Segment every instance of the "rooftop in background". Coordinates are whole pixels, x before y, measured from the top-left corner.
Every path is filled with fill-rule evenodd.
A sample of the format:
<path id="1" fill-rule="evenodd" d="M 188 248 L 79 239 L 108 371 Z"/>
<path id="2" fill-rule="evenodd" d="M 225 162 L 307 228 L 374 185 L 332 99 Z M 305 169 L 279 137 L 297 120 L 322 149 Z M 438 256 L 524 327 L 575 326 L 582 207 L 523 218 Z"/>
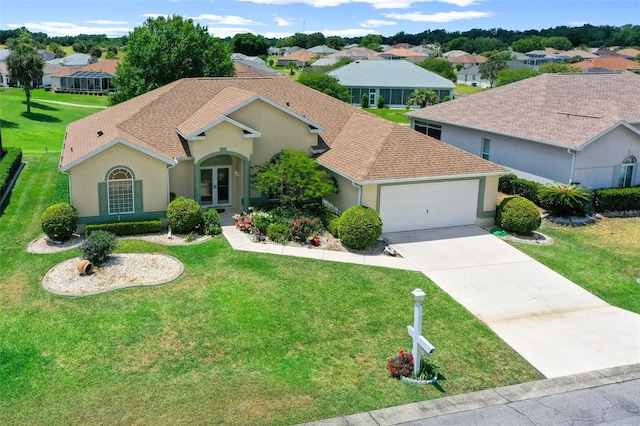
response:
<path id="1" fill-rule="evenodd" d="M 456 87 L 454 83 L 447 79 L 439 75 L 426 70 L 410 62 L 403 60 L 366 61 L 357 61 L 331 71 L 327 74 L 337 77 L 341 84 L 346 86 L 367 87 L 386 87 L 409 88 L 417 87 L 440 88 L 452 89 Z"/>

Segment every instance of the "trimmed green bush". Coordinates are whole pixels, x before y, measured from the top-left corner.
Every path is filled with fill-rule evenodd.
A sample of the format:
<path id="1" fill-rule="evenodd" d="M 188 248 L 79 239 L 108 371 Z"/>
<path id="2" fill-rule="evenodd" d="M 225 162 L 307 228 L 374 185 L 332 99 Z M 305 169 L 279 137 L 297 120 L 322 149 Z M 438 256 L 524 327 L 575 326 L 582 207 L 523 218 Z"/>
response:
<path id="1" fill-rule="evenodd" d="M 58 203 L 50 206 L 46 209 L 41 218 L 41 227 L 45 234 L 51 239 L 57 241 L 66 241 L 70 239 L 75 231 L 77 226 L 77 222 L 78 214 L 77 210 L 67 203 Z"/>
<path id="2" fill-rule="evenodd" d="M 156 220 L 121 222 L 116 222 L 96 224 L 89 224 L 85 226 L 85 235 L 88 236 L 94 232 L 100 230 L 110 232 L 117 236 L 144 234 L 162 232 L 162 223 L 160 219 Z"/>
<path id="3" fill-rule="evenodd" d="M 498 183 L 498 190 L 505 194 L 514 194 L 514 182 L 519 178 L 514 174 L 507 174 L 500 177 Z"/>
<path id="4" fill-rule="evenodd" d="M 538 192 L 543 185 L 537 182 L 524 179 L 516 179 L 513 184 L 514 184 L 514 190 L 513 194 L 519 195 L 531 201 L 537 205 L 541 205 L 538 196 Z"/>
<path id="5" fill-rule="evenodd" d="M 367 94 L 363 94 L 360 100 L 360 104 L 363 109 L 368 107 L 369 105 L 369 97 Z"/>
<path id="6" fill-rule="evenodd" d="M 382 96 L 378 96 L 377 101 L 377 108 L 380 109 L 384 108 L 384 103 L 385 101 L 383 97 Z"/>
<path id="7" fill-rule="evenodd" d="M 506 231 L 524 235 L 530 234 L 540 226 L 541 222 L 541 217 L 538 207 L 531 201 L 523 197 L 511 197 L 503 200 L 498 208 L 499 226 Z"/>
<path id="8" fill-rule="evenodd" d="M 197 229 L 202 223 L 203 218 L 201 206 L 194 199 L 187 199 L 181 196 L 171 202 L 167 208 L 167 219 L 172 232 L 176 234 L 187 234 Z"/>
<path id="9" fill-rule="evenodd" d="M 281 244 L 285 244 L 291 240 L 291 230 L 289 226 L 285 223 L 280 222 L 276 222 L 268 226 L 266 235 L 270 240 Z"/>
<path id="10" fill-rule="evenodd" d="M 616 211 L 640 210 L 640 187 L 630 187 L 628 188 L 613 188 L 599 189 L 594 191 L 594 207 L 597 212 Z"/>
<path id="11" fill-rule="evenodd" d="M 219 213 L 215 209 L 211 209 L 203 212 L 203 233 L 206 235 L 211 235 L 211 236 L 220 234 L 222 232 L 221 225 L 221 221 Z"/>
<path id="12" fill-rule="evenodd" d="M 96 230 L 89 235 L 85 241 L 83 241 L 79 249 L 82 254 L 82 258 L 88 260 L 97 267 L 102 264 L 107 260 L 109 256 L 117 247 L 117 239 L 115 234 L 102 230 Z"/>
<path id="13" fill-rule="evenodd" d="M 352 206 L 343 213 L 339 222 L 339 237 L 346 246 L 355 249 L 360 249 L 374 245 L 382 232 L 382 221 L 378 213 L 374 210 L 370 208 L 362 206 Z"/>
<path id="14" fill-rule="evenodd" d="M 551 215 L 556 216 L 566 216 L 583 215 L 588 211 L 592 197 L 592 191 L 587 188 L 579 188 L 574 184 L 564 184 L 556 182 L 555 183 L 543 186 L 539 189 L 538 196 L 541 204 L 545 206 Z"/>
<path id="15" fill-rule="evenodd" d="M 7 191 L 10 182 L 13 176 L 20 166 L 22 159 L 22 150 L 19 148 L 9 147 L 4 150 L 4 155 L 0 151 L 0 197 Z"/>
<path id="16" fill-rule="evenodd" d="M 331 233 L 334 237 L 339 237 L 340 217 L 336 215 L 335 217 L 330 220 L 326 226 L 327 231 Z"/>

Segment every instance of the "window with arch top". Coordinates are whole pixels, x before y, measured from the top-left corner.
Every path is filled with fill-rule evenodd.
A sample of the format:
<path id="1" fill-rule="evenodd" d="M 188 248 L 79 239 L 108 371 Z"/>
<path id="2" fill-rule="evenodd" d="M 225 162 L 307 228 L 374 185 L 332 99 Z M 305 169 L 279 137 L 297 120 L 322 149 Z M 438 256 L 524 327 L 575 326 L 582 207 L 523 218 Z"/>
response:
<path id="1" fill-rule="evenodd" d="M 99 195 L 99 205 L 100 215 L 112 215 L 136 213 L 142 211 L 142 181 L 136 180 L 132 171 L 128 167 L 119 166 L 111 169 L 107 174 L 106 181 L 98 183 Z"/>
<path id="2" fill-rule="evenodd" d="M 620 171 L 619 175 L 618 186 L 624 188 L 628 187 L 633 186 L 633 179 L 635 174 L 637 161 L 635 157 L 629 156 L 623 161 L 620 167 Z"/>

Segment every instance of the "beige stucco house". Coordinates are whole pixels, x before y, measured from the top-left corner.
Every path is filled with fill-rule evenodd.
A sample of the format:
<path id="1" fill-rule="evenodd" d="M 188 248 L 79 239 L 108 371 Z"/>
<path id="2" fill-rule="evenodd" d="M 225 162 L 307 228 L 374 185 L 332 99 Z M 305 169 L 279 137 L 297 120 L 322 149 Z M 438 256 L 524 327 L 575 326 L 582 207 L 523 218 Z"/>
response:
<path id="1" fill-rule="evenodd" d="M 640 156 L 640 75 L 628 72 L 609 74 L 545 74 L 409 113 L 412 128 L 498 164 L 551 180 L 566 183 L 571 182 L 594 188 L 639 186 L 638 160 Z"/>
<path id="2" fill-rule="evenodd" d="M 255 77 L 251 78 L 200 78 L 180 80 L 72 123 L 67 128 L 59 168 L 70 177 L 71 203 L 78 210 L 81 224 L 111 221 L 164 217 L 171 194 L 193 198 L 206 208 L 246 210 L 252 205 L 268 201 L 268 197 L 251 186 L 251 175 L 256 167 L 269 161 L 283 149 L 297 149 L 307 153 L 336 178 L 340 191 L 323 201 L 340 212 L 353 205 L 366 205 L 381 212 L 385 232 L 470 224 L 489 225 L 494 219 L 498 178 L 506 169 L 400 125 L 385 120 L 283 77 Z"/>

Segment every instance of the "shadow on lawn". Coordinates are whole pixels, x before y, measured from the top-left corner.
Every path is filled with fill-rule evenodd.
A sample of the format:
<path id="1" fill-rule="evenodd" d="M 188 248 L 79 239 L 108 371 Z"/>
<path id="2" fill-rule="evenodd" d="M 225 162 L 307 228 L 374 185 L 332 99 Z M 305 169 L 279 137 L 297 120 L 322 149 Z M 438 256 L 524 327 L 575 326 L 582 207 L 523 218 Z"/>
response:
<path id="1" fill-rule="evenodd" d="M 31 107 L 34 108 L 43 110 L 48 111 L 59 111 L 59 109 L 51 106 L 49 105 L 43 104 L 32 100 L 31 103 Z M 26 100 L 21 103 L 26 106 Z"/>
<path id="2" fill-rule="evenodd" d="M 0 127 L 5 129 L 18 128 L 19 128 L 19 124 L 11 121 L 3 120 L 5 119 L 0 119 Z"/>
<path id="3" fill-rule="evenodd" d="M 21 116 L 28 120 L 32 121 L 41 122 L 56 123 L 61 121 L 59 118 L 44 114 L 36 113 L 33 112 L 29 114 L 25 112 L 21 112 Z"/>

